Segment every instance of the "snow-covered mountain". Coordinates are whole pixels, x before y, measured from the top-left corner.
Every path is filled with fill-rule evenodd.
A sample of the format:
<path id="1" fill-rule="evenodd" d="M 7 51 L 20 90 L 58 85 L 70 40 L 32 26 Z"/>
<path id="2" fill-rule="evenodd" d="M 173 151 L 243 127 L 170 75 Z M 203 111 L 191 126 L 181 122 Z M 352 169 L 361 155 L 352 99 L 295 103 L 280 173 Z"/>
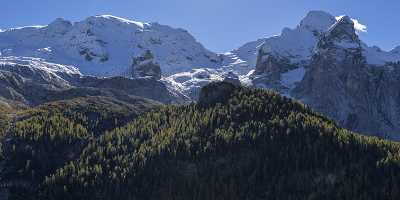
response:
<path id="1" fill-rule="evenodd" d="M 244 85 L 252 85 L 256 87 L 274 89 L 285 95 L 290 96 L 290 91 L 294 89 L 297 83 L 301 81 L 306 72 L 307 68 L 311 61 L 312 57 L 315 53 L 315 48 L 320 39 L 334 24 L 344 16 L 336 17 L 323 11 L 310 11 L 300 22 L 295 28 L 284 28 L 280 35 L 260 39 L 245 44 L 238 48 L 226 53 L 219 55 L 222 59 L 221 67 L 217 69 L 199 69 L 181 72 L 166 78 L 167 82 L 179 88 L 184 91 L 191 91 L 196 88 L 209 82 L 222 79 L 228 74 L 236 74 Z M 371 65 L 375 65 L 382 66 L 389 62 L 400 61 L 400 47 L 389 52 L 384 51 L 377 47 L 371 47 L 361 42 L 363 53 Z M 204 77 L 219 77 L 214 79 L 210 78 L 199 79 L 197 76 L 191 76 L 199 72 L 205 73 L 211 73 L 212 75 Z M 357 24 L 354 24 L 356 31 L 363 31 L 358 29 Z M 183 77 L 187 78 L 177 80 L 177 77 Z M 191 92 L 186 94 L 191 97 Z M 356 19 L 350 19 L 355 23 Z M 189 77 L 197 77 L 191 79 Z"/>
<path id="2" fill-rule="evenodd" d="M 3 88 L 0 92 L 12 99 L 20 94 L 32 98 L 26 85 L 33 84 L 37 88 L 56 89 L 81 88 L 114 89 L 145 97 L 168 102 L 186 102 L 187 98 L 196 100 L 201 87 L 211 82 L 224 80 L 236 83 L 240 80 L 242 84 L 254 87 L 272 89 L 284 95 L 299 99 L 319 111 L 334 119 L 344 127 L 366 133 L 385 133 L 387 138 L 400 139 L 400 136 L 392 133 L 400 132 L 399 92 L 400 78 L 400 46 L 390 51 L 385 51 L 375 46 L 369 46 L 360 40 L 358 33 L 365 28 L 356 20 L 346 16 L 335 16 L 322 11 L 310 11 L 295 28 L 284 28 L 280 35 L 255 40 L 224 54 L 210 52 L 200 44 L 185 30 L 173 28 L 155 23 L 141 23 L 107 15 L 90 17 L 80 22 L 72 23 L 59 18 L 47 26 L 37 26 L 17 28 L 0 31 L 0 57 L 3 61 L 1 77 Z M 39 84 L 24 73 L 27 67 L 34 66 L 32 76 L 40 74 Z M 84 75 L 107 76 L 124 76 L 130 78 L 97 78 Z M 15 90 L 12 80 L 25 80 L 16 85 L 23 87 Z M 14 62 L 23 64 L 9 65 Z M 22 56 L 35 57 L 28 59 Z M 24 99 L 28 102 L 33 99 Z"/>
<path id="3" fill-rule="evenodd" d="M 250 71 L 255 69 L 260 49 L 265 54 L 284 59 L 295 65 L 309 62 L 313 53 L 314 48 L 322 34 L 340 18 L 321 11 L 310 11 L 295 28 L 284 28 L 280 35 L 260 39 L 245 44 L 238 48 L 226 53 L 219 55 L 208 50 L 195 40 L 186 30 L 173 28 L 155 23 L 143 23 L 108 15 L 92 16 L 82 21 L 73 23 L 60 18 L 45 26 L 35 26 L 15 28 L 0 31 L 0 56 L 17 56 L 41 58 L 50 62 L 76 66 L 84 75 L 111 76 L 131 76 L 133 60 L 149 50 L 154 56 L 156 62 L 160 64 L 162 74 L 166 76 L 188 71 L 198 68 L 221 68 L 225 71 L 231 71 L 244 78 Z M 396 48 L 389 52 L 382 50 L 377 46 L 370 47 L 363 43 L 364 54 L 370 64 L 379 65 L 400 60 L 400 47 Z"/>
<path id="4" fill-rule="evenodd" d="M 195 67 L 205 67 L 212 68 L 218 66 L 220 62 L 220 58 L 214 53 L 207 50 L 199 43 L 186 31 L 182 29 L 177 29 L 155 23 L 144 23 L 132 21 L 108 15 L 90 17 L 80 22 L 72 23 L 63 19 L 58 19 L 46 26 L 36 26 L 8 29 L 0 32 L 0 56 L 14 56 L 35 57 L 44 59 L 50 62 L 77 66 L 83 74 L 89 75 L 106 76 L 119 76 L 117 75 L 130 76 L 130 68 L 135 57 L 142 55 L 145 51 L 150 50 L 154 55 L 157 61 L 161 66 L 163 74 L 169 74 L 190 70 Z"/>
<path id="5" fill-rule="evenodd" d="M 310 11 L 300 22 L 294 29 L 288 28 L 283 29 L 280 35 L 273 36 L 268 38 L 262 38 L 245 44 L 238 48 L 226 53 L 223 55 L 224 61 L 223 66 L 229 66 L 240 75 L 246 74 L 252 70 L 254 70 L 257 63 L 257 59 L 260 49 L 262 50 L 263 54 L 273 55 L 280 58 L 286 59 L 291 63 L 296 65 L 309 62 L 309 61 L 314 53 L 314 49 L 321 35 L 324 33 L 343 16 L 336 17 L 323 11 Z M 400 61 L 400 46 L 388 52 L 381 49 L 375 46 L 369 46 L 363 42 L 364 55 L 365 55 L 369 64 L 378 65 L 383 65 L 388 62 Z M 355 27 L 357 32 L 363 30 L 358 30 L 360 27 Z M 357 21 L 352 18 L 353 23 Z"/>

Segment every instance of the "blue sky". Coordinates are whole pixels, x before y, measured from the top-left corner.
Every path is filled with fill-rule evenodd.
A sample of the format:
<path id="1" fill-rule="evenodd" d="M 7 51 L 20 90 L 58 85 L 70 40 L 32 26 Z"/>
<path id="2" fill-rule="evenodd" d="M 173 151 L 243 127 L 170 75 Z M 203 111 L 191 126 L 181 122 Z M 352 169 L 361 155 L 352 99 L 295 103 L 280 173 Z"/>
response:
<path id="1" fill-rule="evenodd" d="M 101 14 L 109 14 L 143 22 L 156 22 L 186 29 L 194 35 L 198 41 L 211 50 L 218 52 L 228 51 L 241 45 L 246 42 L 260 38 L 279 34 L 283 27 L 295 27 L 306 13 L 310 10 L 323 10 L 335 15 L 341 15 L 346 14 L 358 20 L 367 26 L 368 31 L 361 34 L 362 39 L 370 45 L 377 45 L 388 50 L 400 44 L 400 0 L 394 0 L 67 0 L 0 0 L 1 11 L 0 16 L 0 29 L 30 25 L 42 25 L 47 24 L 56 18 L 61 17 L 73 21 L 81 20 L 89 16 Z"/>

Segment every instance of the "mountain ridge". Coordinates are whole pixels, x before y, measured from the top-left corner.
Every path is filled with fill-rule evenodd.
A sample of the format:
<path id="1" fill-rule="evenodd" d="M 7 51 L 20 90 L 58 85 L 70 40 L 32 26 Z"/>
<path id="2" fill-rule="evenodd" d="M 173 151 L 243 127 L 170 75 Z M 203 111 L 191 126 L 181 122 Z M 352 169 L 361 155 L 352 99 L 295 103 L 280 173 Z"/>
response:
<path id="1" fill-rule="evenodd" d="M 136 57 L 141 55 L 147 50 L 151 50 L 154 54 L 156 58 L 162 65 L 162 69 L 163 73 L 168 74 L 201 65 L 205 67 L 214 67 L 219 60 L 217 55 L 207 50 L 190 35 L 186 30 L 173 28 L 155 23 L 140 23 L 108 15 L 100 15 L 87 18 L 79 22 L 72 23 L 62 19 L 58 19 L 46 26 L 17 28 L 0 32 L 0 51 L 2 56 L 15 56 L 38 57 L 57 63 L 77 66 L 86 75 L 109 76 L 126 76 L 132 64 L 132 60 Z"/>

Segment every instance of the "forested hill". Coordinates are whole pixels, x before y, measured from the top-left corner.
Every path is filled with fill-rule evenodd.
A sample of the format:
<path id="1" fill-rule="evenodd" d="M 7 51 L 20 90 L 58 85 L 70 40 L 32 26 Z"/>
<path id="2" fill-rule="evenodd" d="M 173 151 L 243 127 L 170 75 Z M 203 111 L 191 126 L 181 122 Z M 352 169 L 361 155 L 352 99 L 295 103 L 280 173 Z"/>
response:
<path id="1" fill-rule="evenodd" d="M 183 106 L 165 106 L 144 114 L 125 125 L 88 140 L 79 156 L 74 156 L 57 169 L 51 171 L 34 187 L 27 188 L 22 186 L 11 189 L 13 199 L 106 199 L 205 199 L 210 200 L 233 199 L 349 199 L 353 200 L 384 199 L 400 199 L 400 144 L 352 133 L 339 127 L 330 120 L 314 112 L 302 104 L 272 92 L 257 89 L 255 90 L 239 87 L 224 82 L 211 84 L 202 89 L 199 103 Z M 61 127 L 79 127 L 64 132 L 47 127 L 48 132 L 57 131 L 57 144 L 63 144 L 64 139 L 71 144 L 80 144 L 80 138 L 85 138 L 88 133 L 84 130 L 85 126 L 78 124 Z M 40 132 L 32 132 L 33 144 L 40 143 L 40 148 L 57 148 L 51 140 L 43 142 Z M 34 168 L 29 161 L 20 156 L 18 162 L 27 165 L 28 170 Z M 59 116 L 49 115 L 50 121 L 59 120 Z M 48 159 L 41 161 L 47 164 L 54 160 Z M 27 149 L 20 145 L 13 150 Z"/>
<path id="2" fill-rule="evenodd" d="M 10 199 L 26 199 L 35 198 L 35 194 L 40 184 L 44 181 L 45 177 L 50 175 L 71 161 L 78 159 L 83 149 L 88 145 L 90 141 L 94 140 L 106 132 L 118 127 L 126 124 L 145 112 L 147 112 L 161 105 L 161 104 L 147 99 L 132 97 L 125 102 L 110 97 L 98 96 L 91 96 L 47 103 L 33 108 L 13 107 L 6 104 L 0 104 L 0 199 L 2 200 L 2 193 Z"/>

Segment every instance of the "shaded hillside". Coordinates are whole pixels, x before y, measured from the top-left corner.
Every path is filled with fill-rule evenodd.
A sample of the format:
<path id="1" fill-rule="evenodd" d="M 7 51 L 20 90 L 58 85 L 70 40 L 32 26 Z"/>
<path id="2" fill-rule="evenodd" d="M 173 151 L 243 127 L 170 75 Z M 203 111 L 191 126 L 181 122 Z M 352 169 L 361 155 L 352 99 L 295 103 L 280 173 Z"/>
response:
<path id="1" fill-rule="evenodd" d="M 213 97 L 214 92 L 222 90 L 220 98 L 223 102 L 213 99 L 200 99 L 201 105 L 175 106 L 167 106 L 142 116 L 125 126 L 102 135 L 99 139 L 91 141 L 76 161 L 71 162 L 46 179 L 40 187 L 37 198 L 42 199 L 363 199 L 398 199 L 400 195 L 400 165 L 399 144 L 351 133 L 337 126 L 331 121 L 315 113 L 301 104 L 267 91 L 236 88 L 226 83 L 215 83 L 204 88 L 200 96 L 204 98 Z"/>
<path id="2" fill-rule="evenodd" d="M 123 102 L 109 97 L 94 96 L 94 97 L 84 97 L 68 100 L 49 103 L 14 113 L 15 116 L 9 130 L 3 129 L 5 133 L 3 138 L 1 138 L 2 150 L 2 156 L 0 161 L 1 185 L 8 188 L 12 198 L 18 198 L 14 196 L 29 196 L 45 178 L 57 169 L 78 158 L 83 148 L 92 140 L 94 140 L 105 132 L 124 125 L 141 114 L 161 105 L 153 101 L 140 98 L 131 99 L 130 103 Z M 2 120 L 4 124 L 12 119 Z"/>
<path id="3" fill-rule="evenodd" d="M 168 104 L 177 103 L 186 103 L 189 99 L 183 95 L 168 86 L 161 81 L 150 77 L 140 78 L 108 77 L 110 78 L 87 76 L 83 76 L 75 67 L 46 62 L 43 60 L 35 58 L 0 57 L 0 99 L 12 105 L 21 104 L 28 106 L 35 106 L 54 101 L 67 100 L 80 97 L 97 96 L 104 96 L 128 103 L 140 97 Z"/>

